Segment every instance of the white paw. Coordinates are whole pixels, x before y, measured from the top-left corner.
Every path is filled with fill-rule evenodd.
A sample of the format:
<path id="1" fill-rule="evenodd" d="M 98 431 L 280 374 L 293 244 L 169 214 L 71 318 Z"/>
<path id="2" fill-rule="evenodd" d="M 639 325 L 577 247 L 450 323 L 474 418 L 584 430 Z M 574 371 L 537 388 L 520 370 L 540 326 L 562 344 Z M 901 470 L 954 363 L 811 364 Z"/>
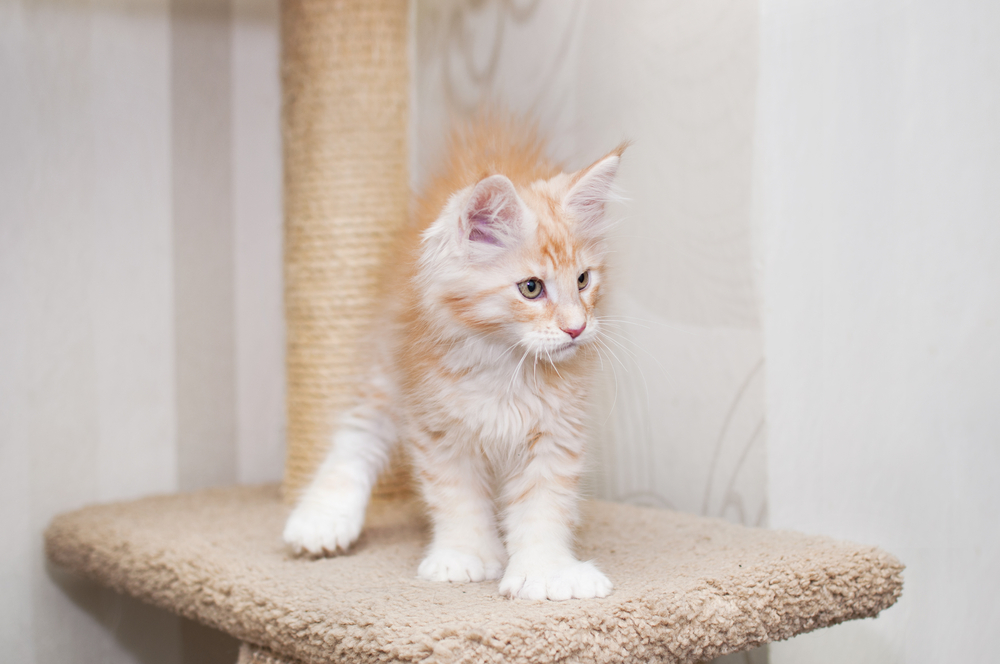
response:
<path id="1" fill-rule="evenodd" d="M 503 571 L 502 562 L 494 556 L 489 555 L 485 556 L 476 555 L 448 548 L 439 548 L 431 551 L 421 563 L 418 569 L 418 577 L 423 580 L 439 582 L 478 582 L 489 579 L 499 579 Z"/>
<path id="2" fill-rule="evenodd" d="M 602 573 L 590 562 L 582 562 L 570 559 L 554 563 L 534 563 L 513 558 L 499 586 L 499 592 L 506 597 L 535 600 L 561 600 L 605 597 L 611 593 L 613 586 L 606 576 Z"/>
<path id="3" fill-rule="evenodd" d="M 296 554 L 308 553 L 316 556 L 346 551 L 357 540 L 363 527 L 366 505 L 366 501 L 345 493 L 335 499 L 329 498 L 322 501 L 304 500 L 297 506 L 288 519 L 283 534 L 283 538 Z"/>

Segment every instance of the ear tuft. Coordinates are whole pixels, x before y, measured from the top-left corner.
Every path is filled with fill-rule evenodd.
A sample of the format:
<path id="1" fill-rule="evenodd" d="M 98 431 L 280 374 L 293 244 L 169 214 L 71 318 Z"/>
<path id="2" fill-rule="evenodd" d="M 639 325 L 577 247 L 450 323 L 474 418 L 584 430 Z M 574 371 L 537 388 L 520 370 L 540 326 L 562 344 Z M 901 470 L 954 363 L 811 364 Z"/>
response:
<path id="1" fill-rule="evenodd" d="M 511 181 L 503 175 L 494 175 L 485 178 L 475 185 L 462 214 L 463 229 L 467 239 L 473 243 L 491 245 L 499 247 L 510 247 L 517 243 L 521 238 L 523 210 L 521 202 Z"/>
<path id="2" fill-rule="evenodd" d="M 627 144 L 622 144 L 608 155 L 575 175 L 573 183 L 563 202 L 564 207 L 576 221 L 581 232 L 596 237 L 603 237 L 606 231 L 605 214 L 606 203 L 618 197 L 615 188 L 615 179 L 621 156 Z"/>

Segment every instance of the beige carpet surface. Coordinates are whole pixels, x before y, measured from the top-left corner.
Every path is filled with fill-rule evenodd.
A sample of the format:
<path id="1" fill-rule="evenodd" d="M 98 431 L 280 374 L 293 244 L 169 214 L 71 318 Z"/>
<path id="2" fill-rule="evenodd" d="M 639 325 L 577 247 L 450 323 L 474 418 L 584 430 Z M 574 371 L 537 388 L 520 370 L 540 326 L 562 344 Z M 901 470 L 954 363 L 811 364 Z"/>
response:
<path id="1" fill-rule="evenodd" d="M 373 506 L 365 533 L 350 555 L 317 560 L 292 558 L 283 547 L 280 535 L 287 512 L 276 487 L 238 487 L 91 507 L 56 517 L 46 532 L 46 551 L 53 562 L 115 588 L 301 662 L 609 662 L 640 661 L 695 662 L 851 619 L 873 616 L 894 603 L 902 591 L 901 563 L 877 548 L 788 532 L 745 528 L 717 520 L 654 509 L 597 502 L 586 503 L 578 550 L 583 559 L 595 559 L 616 585 L 609 598 L 555 603 L 506 600 L 498 595 L 496 582 L 473 584 L 432 584 L 414 578 L 427 539 L 418 508 L 412 502 Z"/>

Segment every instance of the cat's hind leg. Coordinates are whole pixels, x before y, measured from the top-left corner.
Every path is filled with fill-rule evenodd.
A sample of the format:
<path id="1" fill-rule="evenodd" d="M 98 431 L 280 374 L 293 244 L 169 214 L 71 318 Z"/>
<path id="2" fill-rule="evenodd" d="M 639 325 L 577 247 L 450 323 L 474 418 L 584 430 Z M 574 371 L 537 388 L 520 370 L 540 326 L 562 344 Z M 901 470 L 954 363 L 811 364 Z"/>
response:
<path id="1" fill-rule="evenodd" d="M 386 464 L 392 447 L 397 441 L 396 427 L 389 412 L 389 400 L 384 390 L 372 388 L 363 397 L 361 403 L 346 413 L 333 439 L 331 448 L 316 474 L 299 499 L 285 526 L 283 538 L 295 553 L 304 553 L 316 556 L 346 551 L 358 538 L 362 529 L 366 510 L 374 483 Z"/>
<path id="2" fill-rule="evenodd" d="M 413 458 L 424 499 L 428 505 L 433 527 L 433 540 L 418 570 L 418 577 L 425 580 L 443 582 L 476 582 L 500 578 L 506 558 L 504 548 L 498 536 L 492 492 L 491 474 L 485 458 L 459 445 L 451 446 L 433 434 L 417 435 L 413 443 Z"/>

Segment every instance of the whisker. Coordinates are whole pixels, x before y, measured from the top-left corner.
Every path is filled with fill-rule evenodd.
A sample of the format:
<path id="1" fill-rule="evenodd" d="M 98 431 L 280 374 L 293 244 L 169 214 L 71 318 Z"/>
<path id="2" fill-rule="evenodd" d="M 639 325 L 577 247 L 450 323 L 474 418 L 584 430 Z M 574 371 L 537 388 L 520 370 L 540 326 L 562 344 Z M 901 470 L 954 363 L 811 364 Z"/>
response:
<path id="1" fill-rule="evenodd" d="M 633 351 L 629 349 L 609 334 L 603 333 L 607 341 L 611 341 L 613 343 L 630 356 L 634 360 L 638 363 L 638 357 Z"/>
<path id="2" fill-rule="evenodd" d="M 623 342 L 628 342 L 635 348 L 643 353 L 655 362 L 658 367 L 663 374 L 667 373 L 658 357 L 642 346 L 627 336 L 617 338 L 616 342 L 621 346 Z M 609 340 L 615 340 L 615 337 L 609 332 L 601 330 L 599 334 L 605 334 Z"/>
<path id="3" fill-rule="evenodd" d="M 613 351 L 610 347 L 605 344 L 603 340 L 598 339 L 599 343 L 601 343 L 605 349 L 609 352 L 614 359 L 617 360 L 626 372 L 628 371 L 628 368 Z"/>
<path id="4" fill-rule="evenodd" d="M 634 316 L 630 316 L 623 314 L 617 314 L 609 319 L 632 324 L 637 325 L 641 323 L 679 330 L 683 331 L 690 330 L 690 326 L 685 326 L 681 324 L 657 320 L 652 320 Z"/>
<path id="5" fill-rule="evenodd" d="M 622 324 L 626 324 L 633 325 L 647 329 L 652 329 L 647 326 L 635 321 L 625 319 L 609 317 L 598 317 L 598 320 L 603 323 L 611 324 L 612 323 L 621 325 Z"/>
<path id="6" fill-rule="evenodd" d="M 559 376 L 560 380 L 564 380 L 560 373 L 558 369 L 552 359 L 548 349 L 546 349 L 546 354 L 548 358 L 550 364 L 553 368 L 558 376 Z"/>
<path id="7" fill-rule="evenodd" d="M 606 339 L 616 344 L 625 352 L 630 354 L 633 359 L 643 381 L 646 400 L 647 412 L 651 411 L 650 398 L 650 394 L 647 381 L 641 366 L 638 361 L 638 357 L 623 345 L 608 335 Z"/>
<path id="8" fill-rule="evenodd" d="M 506 393 L 509 395 L 513 387 L 514 381 L 515 381 L 519 371 L 527 356 L 529 349 L 525 348 L 524 352 L 521 359 L 515 367 L 514 371 L 513 371 L 511 380 L 508 386 Z"/>
<path id="9" fill-rule="evenodd" d="M 609 364 L 612 369 L 614 380 L 614 393 L 612 405 L 602 426 L 606 426 L 608 421 L 613 413 L 617 402 L 618 390 L 618 382 L 617 373 L 612 362 L 609 358 Z M 604 345 L 599 338 L 595 338 L 595 341 L 602 346 Z M 600 352 L 600 348 L 594 347 L 598 349 L 599 355 L 604 355 Z"/>
<path id="10" fill-rule="evenodd" d="M 511 344 L 506 350 L 497 357 L 497 361 L 501 360 L 517 346 L 517 342 Z"/>

